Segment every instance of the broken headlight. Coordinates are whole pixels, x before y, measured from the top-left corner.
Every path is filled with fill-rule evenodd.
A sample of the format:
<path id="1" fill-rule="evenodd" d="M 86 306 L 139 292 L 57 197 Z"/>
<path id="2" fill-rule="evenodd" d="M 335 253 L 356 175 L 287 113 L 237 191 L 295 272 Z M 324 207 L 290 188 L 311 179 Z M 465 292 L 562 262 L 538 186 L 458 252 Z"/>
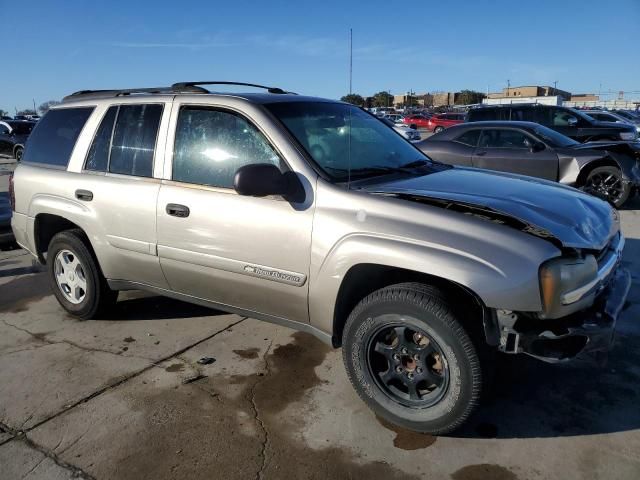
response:
<path id="1" fill-rule="evenodd" d="M 584 298 L 597 283 L 598 271 L 598 265 L 594 255 L 587 255 L 583 258 L 570 258 L 562 257 L 550 260 L 542 265 L 539 272 L 541 296 L 543 307 L 542 317 L 547 318 L 555 318 L 566 315 L 582 307 L 580 300 Z"/>

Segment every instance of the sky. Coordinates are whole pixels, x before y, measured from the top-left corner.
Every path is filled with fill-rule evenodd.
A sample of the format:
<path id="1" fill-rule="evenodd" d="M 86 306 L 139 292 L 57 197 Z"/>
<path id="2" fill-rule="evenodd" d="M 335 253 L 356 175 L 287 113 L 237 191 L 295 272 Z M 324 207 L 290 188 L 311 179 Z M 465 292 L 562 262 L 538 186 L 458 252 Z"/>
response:
<path id="1" fill-rule="evenodd" d="M 76 1 L 0 0 L 0 41 L 4 56 L 0 70 L 0 108 L 14 113 L 14 108 L 23 109 L 84 89 L 155 87 L 180 81 L 227 80 L 273 85 L 303 94 L 333 98 L 349 93 L 349 29 L 353 28 L 353 92 L 367 96 L 384 89 L 393 93 L 468 90 L 497 91 L 508 85 L 554 85 L 574 93 L 631 92 L 630 97 L 640 98 L 640 0 L 543 0 L 527 1 L 479 0 L 394 2 L 372 0 L 355 2 L 327 0 L 305 1 L 135 1 Z"/>

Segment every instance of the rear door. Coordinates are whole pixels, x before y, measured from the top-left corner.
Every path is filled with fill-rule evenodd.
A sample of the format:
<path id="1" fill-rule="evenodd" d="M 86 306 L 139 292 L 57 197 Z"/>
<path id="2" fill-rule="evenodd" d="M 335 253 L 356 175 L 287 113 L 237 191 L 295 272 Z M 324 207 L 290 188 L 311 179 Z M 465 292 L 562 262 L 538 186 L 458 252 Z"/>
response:
<path id="1" fill-rule="evenodd" d="M 76 200 L 92 211 L 92 225 L 97 229 L 92 240 L 105 275 L 108 279 L 131 281 L 166 288 L 167 284 L 161 270 L 156 248 L 156 204 L 161 180 L 154 177 L 154 162 L 162 164 L 163 157 L 164 135 L 159 135 L 162 127 L 166 128 L 169 112 L 164 102 L 114 105 L 103 108 L 99 125 L 95 132 L 82 167 L 82 174 L 75 177 L 74 188 Z"/>
<path id="2" fill-rule="evenodd" d="M 558 159 L 556 153 L 551 149 L 545 146 L 543 150 L 535 151 L 530 147 L 539 141 L 519 129 L 501 128 L 494 128 L 490 129 L 483 129 L 478 145 L 473 154 L 472 163 L 474 167 L 509 172 L 557 181 Z"/>
<path id="3" fill-rule="evenodd" d="M 308 194 L 302 203 L 292 203 L 280 197 L 253 197 L 237 195 L 233 187 L 233 179 L 238 167 L 254 163 L 273 163 L 283 171 L 290 171 L 285 159 L 268 135 L 265 121 L 255 121 L 246 113 L 223 106 L 199 105 L 178 99 L 174 105 L 170 139 L 166 150 L 171 159 L 167 165 L 157 207 L 158 227 L 158 250 L 163 271 L 172 290 L 220 304 L 241 311 L 257 312 L 265 316 L 304 321 L 308 321 L 307 297 L 313 211 L 313 194 Z"/>

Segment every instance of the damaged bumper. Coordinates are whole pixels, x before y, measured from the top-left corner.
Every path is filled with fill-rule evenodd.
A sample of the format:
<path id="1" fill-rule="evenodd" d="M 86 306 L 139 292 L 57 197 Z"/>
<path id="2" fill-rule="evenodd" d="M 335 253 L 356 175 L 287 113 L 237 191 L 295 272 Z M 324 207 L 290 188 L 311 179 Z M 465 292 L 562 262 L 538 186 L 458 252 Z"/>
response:
<path id="1" fill-rule="evenodd" d="M 631 277 L 627 270 L 619 267 L 613 274 L 607 287 L 597 298 L 592 307 L 556 320 L 543 320 L 526 317 L 519 317 L 515 312 L 497 312 L 500 336 L 499 350 L 508 353 L 523 353 L 547 362 L 553 363 L 567 361 L 583 354 L 609 351 L 612 345 L 617 319 L 624 306 L 631 284 Z"/>

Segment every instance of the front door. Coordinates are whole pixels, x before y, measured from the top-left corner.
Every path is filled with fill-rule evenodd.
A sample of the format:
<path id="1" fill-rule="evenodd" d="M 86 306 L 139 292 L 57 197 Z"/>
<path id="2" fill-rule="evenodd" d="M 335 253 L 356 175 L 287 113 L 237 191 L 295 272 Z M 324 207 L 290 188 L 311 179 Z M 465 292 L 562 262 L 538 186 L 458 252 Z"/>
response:
<path id="1" fill-rule="evenodd" d="M 557 181 L 558 171 L 558 158 L 554 151 L 546 147 L 540 150 L 530 148 L 539 141 L 519 130 L 494 128 L 496 129 L 483 129 L 478 146 L 475 150 L 472 161 L 474 167 L 509 172 Z"/>
<path id="2" fill-rule="evenodd" d="M 158 220 L 158 251 L 162 268 L 172 290 L 227 306 L 296 321 L 308 321 L 307 300 L 312 218 L 313 214 L 309 198 L 299 204 L 291 203 L 280 197 L 251 197 L 238 195 L 233 188 L 234 174 L 241 166 L 253 163 L 272 163 L 284 171 L 288 169 L 283 157 L 255 124 L 242 114 L 226 109 L 182 104 L 173 108 L 177 111 L 170 180 L 164 180 L 160 190 L 157 212 Z"/>

